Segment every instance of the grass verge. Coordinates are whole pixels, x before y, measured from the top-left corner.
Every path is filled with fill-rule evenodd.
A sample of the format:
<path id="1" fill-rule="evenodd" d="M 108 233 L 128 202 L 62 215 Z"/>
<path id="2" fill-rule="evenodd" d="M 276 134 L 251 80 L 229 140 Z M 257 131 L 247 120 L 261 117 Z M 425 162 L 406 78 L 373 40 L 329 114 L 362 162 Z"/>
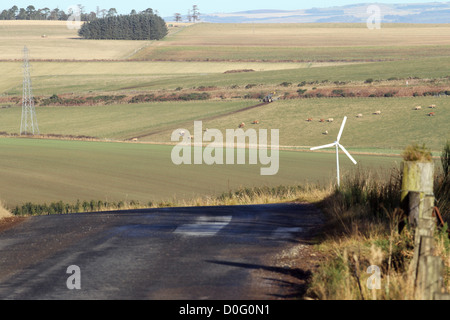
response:
<path id="1" fill-rule="evenodd" d="M 11 211 L 15 216 L 23 216 L 82 213 L 103 212 L 121 210 L 128 210 L 154 208 L 181 207 L 204 206 L 219 206 L 242 205 L 265 204 L 294 201 L 301 202 L 316 202 L 330 194 L 332 187 L 319 187 L 312 185 L 305 186 L 294 186 L 288 187 L 284 186 L 272 187 L 266 187 L 240 188 L 236 191 L 232 191 L 226 192 L 218 196 L 199 197 L 189 200 L 150 202 L 144 203 L 134 200 L 129 201 L 109 202 L 100 200 L 82 201 L 78 201 L 75 203 L 66 203 L 62 201 L 54 202 L 47 204 L 38 204 L 29 202 L 22 205 L 15 206 Z"/>
<path id="2" fill-rule="evenodd" d="M 371 173 L 358 171 L 345 180 L 341 188 L 319 203 L 322 210 L 328 218 L 322 238 L 317 248 L 325 257 L 319 268 L 313 275 L 307 295 L 312 298 L 323 300 L 415 300 L 415 287 L 411 264 L 414 251 L 414 235 L 407 223 L 404 213 L 400 208 L 401 172 L 397 169 L 392 169 L 391 178 L 387 180 L 378 178 Z M 443 277 L 445 290 L 448 292 L 450 288 L 450 241 L 448 231 L 450 212 L 447 203 L 450 180 L 445 170 L 448 166 L 449 142 L 447 144 L 442 155 L 443 171 L 437 172 L 435 180 L 435 190 L 436 204 L 442 213 L 446 223 L 438 228 L 435 234 L 435 255 L 441 257 L 445 266 Z M 374 279 L 379 271 L 380 280 L 378 288 L 370 289 Z"/>

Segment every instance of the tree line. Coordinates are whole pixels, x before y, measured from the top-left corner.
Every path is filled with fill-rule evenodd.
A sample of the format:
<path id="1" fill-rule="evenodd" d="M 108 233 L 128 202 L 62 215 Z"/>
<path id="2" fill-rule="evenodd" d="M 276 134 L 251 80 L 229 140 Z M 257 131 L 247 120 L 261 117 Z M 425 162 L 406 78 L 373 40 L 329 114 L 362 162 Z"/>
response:
<path id="1" fill-rule="evenodd" d="M 165 21 L 160 17 L 153 13 L 122 15 L 102 18 L 87 22 L 83 24 L 78 32 L 78 35 L 86 39 L 103 39 L 126 40 L 159 40 L 163 38 L 167 35 L 168 31 Z"/>
<path id="2" fill-rule="evenodd" d="M 0 20 L 54 20 L 67 21 L 72 14 L 75 14 L 75 11 L 72 7 L 65 11 L 58 8 L 52 9 L 47 7 L 39 9 L 32 5 L 30 5 L 25 8 L 20 8 L 15 5 L 8 9 L 2 10 L 0 14 Z M 112 17 L 118 14 L 115 8 L 106 9 L 96 8 L 96 11 L 86 12 L 84 6 L 80 5 L 75 6 L 76 12 L 79 16 L 81 21 L 92 21 L 101 18 Z M 150 8 L 139 12 L 133 9 L 130 13 L 130 15 L 141 14 L 158 14 L 158 12 Z"/>

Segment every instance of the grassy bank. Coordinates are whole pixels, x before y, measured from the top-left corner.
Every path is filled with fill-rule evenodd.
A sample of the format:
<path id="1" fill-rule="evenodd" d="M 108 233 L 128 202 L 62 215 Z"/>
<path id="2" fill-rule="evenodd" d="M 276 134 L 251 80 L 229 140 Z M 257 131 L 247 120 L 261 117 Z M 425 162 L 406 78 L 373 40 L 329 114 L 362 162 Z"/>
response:
<path id="1" fill-rule="evenodd" d="M 162 201 L 156 202 L 150 201 L 145 203 L 135 200 L 111 202 L 101 200 L 81 201 L 79 200 L 74 203 L 68 203 L 61 201 L 41 204 L 28 202 L 24 204 L 15 206 L 8 210 L 4 210 L 18 216 L 87 213 L 125 210 L 176 207 L 211 206 L 247 205 L 258 204 L 265 204 L 294 201 L 315 202 L 320 200 L 331 193 L 331 187 L 319 187 L 311 185 L 312 186 L 289 186 L 263 187 L 241 188 L 235 191 L 226 192 L 217 196 L 211 196 L 199 197 L 187 200 Z"/>
<path id="2" fill-rule="evenodd" d="M 328 218 L 324 234 L 317 247 L 325 258 L 312 278 L 308 294 L 310 298 L 325 300 L 415 300 L 415 289 L 414 278 L 411 267 L 414 250 L 414 232 L 408 224 L 405 214 L 400 208 L 401 174 L 400 170 L 392 170 L 390 179 L 380 178 L 368 172 L 357 172 L 345 180 L 340 190 L 333 193 L 318 203 Z M 448 230 L 450 219 L 450 209 L 448 202 L 450 195 L 450 177 L 448 173 L 450 146 L 448 142 L 442 154 L 442 167 L 437 170 L 434 186 L 436 204 L 443 216 L 446 223 L 444 226 L 439 225 L 435 234 L 435 246 L 434 255 L 441 257 L 444 264 L 443 280 L 446 291 L 450 290 L 450 240 Z M 368 285 L 374 271 L 370 266 L 378 266 L 382 282 L 379 290 L 371 290 Z"/>

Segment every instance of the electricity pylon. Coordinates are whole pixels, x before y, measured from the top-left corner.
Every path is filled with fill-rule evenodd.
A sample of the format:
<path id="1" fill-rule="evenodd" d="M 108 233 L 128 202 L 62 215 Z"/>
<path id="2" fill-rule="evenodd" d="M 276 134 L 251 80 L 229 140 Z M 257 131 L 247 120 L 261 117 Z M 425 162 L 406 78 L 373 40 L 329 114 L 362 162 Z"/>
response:
<path id="1" fill-rule="evenodd" d="M 32 89 L 30 73 L 30 68 L 28 54 L 28 48 L 25 46 L 23 50 L 24 54 L 23 75 L 23 90 L 22 109 L 22 113 L 20 134 L 26 134 L 24 135 L 33 134 L 31 135 L 40 134 L 36 116 L 34 102 L 34 98 L 32 93 Z"/>

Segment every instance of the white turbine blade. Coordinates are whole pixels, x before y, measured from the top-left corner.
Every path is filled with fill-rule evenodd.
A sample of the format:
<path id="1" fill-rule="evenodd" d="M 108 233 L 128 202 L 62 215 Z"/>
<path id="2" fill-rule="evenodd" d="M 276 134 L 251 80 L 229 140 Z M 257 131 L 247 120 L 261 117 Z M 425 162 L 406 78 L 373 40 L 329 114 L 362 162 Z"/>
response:
<path id="1" fill-rule="evenodd" d="M 343 122 L 340 129 L 337 139 L 338 143 L 340 141 L 344 128 L 347 120 L 347 116 L 345 116 L 343 120 Z"/>
<path id="2" fill-rule="evenodd" d="M 356 161 L 350 154 L 342 145 L 338 144 L 339 146 L 350 159 L 356 166 L 357 163 Z"/>
<path id="3" fill-rule="evenodd" d="M 317 147 L 314 147 L 309 150 L 316 150 L 321 149 L 328 148 L 336 146 L 336 142 L 334 143 L 325 145 Z"/>

